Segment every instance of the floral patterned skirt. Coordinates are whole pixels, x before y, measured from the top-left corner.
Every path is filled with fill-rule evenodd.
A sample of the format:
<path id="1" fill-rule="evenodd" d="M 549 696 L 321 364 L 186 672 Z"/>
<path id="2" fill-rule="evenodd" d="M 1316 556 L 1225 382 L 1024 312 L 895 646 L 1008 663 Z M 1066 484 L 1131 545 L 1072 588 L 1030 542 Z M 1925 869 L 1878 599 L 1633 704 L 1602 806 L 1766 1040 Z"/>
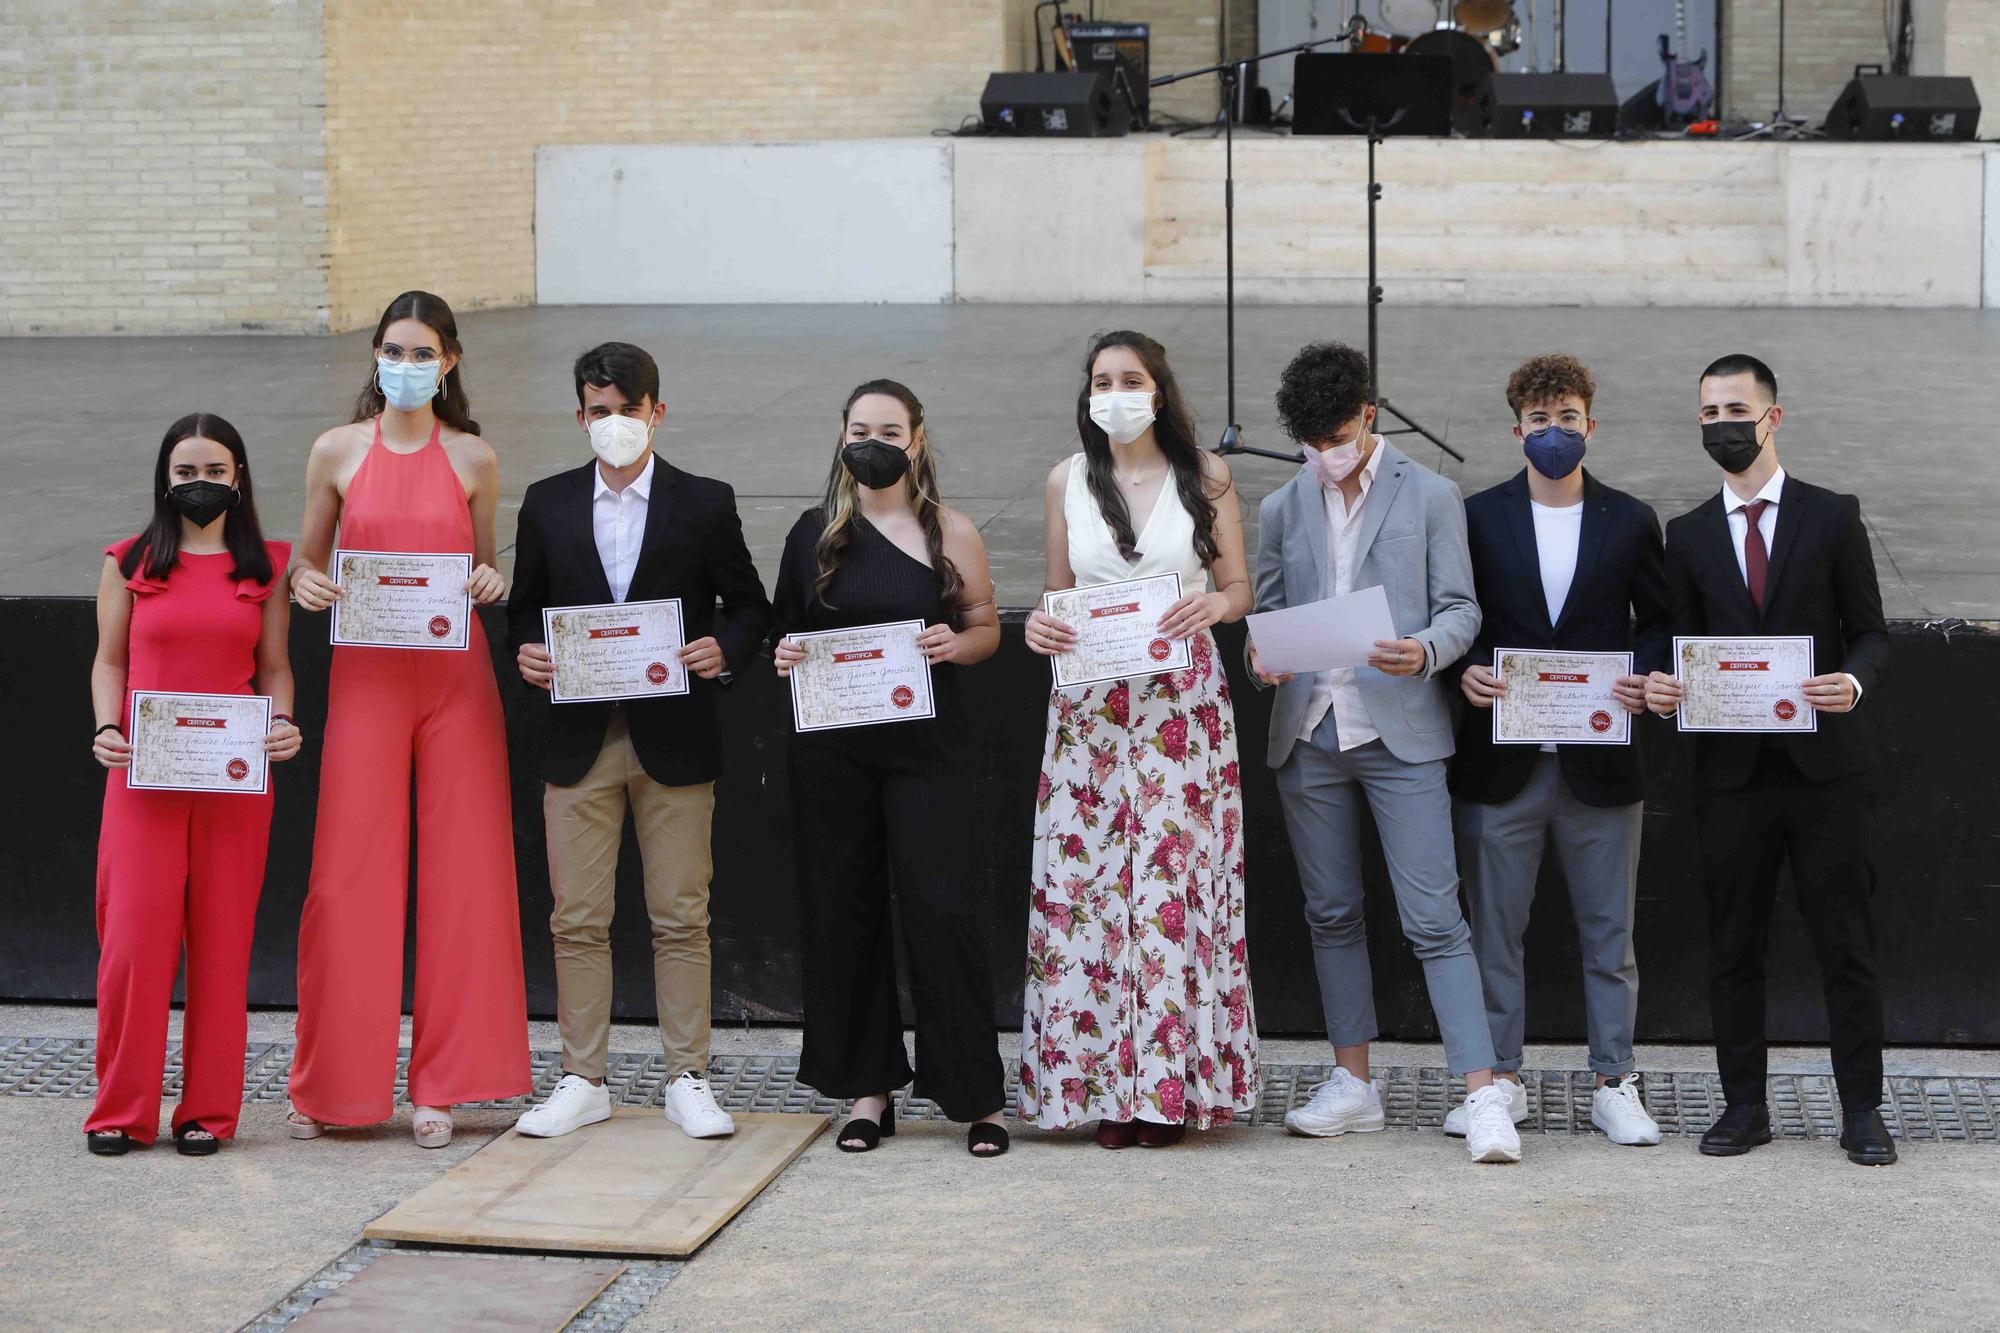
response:
<path id="1" fill-rule="evenodd" d="M 1192 669 L 1053 692 L 1040 786 L 1020 1086 L 1020 1116 L 1046 1129 L 1068 1128 L 1103 1119 L 1214 1126 L 1254 1107 L 1258 1094 L 1255 1026 L 1246 953 L 1241 791 L 1233 711 L 1214 640 L 1206 630 L 1193 640 Z"/>

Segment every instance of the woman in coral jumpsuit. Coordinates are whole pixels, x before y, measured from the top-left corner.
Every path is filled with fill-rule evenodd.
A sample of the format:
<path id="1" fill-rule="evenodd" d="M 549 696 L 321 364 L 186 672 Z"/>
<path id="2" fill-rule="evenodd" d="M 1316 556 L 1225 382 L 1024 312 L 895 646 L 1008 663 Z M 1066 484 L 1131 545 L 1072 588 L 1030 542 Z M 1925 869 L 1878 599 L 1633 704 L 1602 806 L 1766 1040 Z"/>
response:
<path id="1" fill-rule="evenodd" d="M 290 546 L 264 540 L 256 516 L 244 446 L 235 428 L 221 418 L 195 413 L 176 422 L 163 439 L 154 471 L 154 517 L 145 532 L 109 547 L 97 597 L 99 640 L 92 676 L 96 758 L 109 770 L 100 838 L 96 906 L 99 940 L 97 1098 L 86 1124 L 87 1147 L 96 1155 L 118 1155 L 157 1136 L 170 1003 L 185 946 L 184 1087 L 171 1123 L 179 1152 L 208 1156 L 235 1133 L 242 1096 L 247 976 L 257 903 L 264 877 L 272 804 L 271 795 L 132 789 L 125 778 L 133 754 L 125 732 L 131 690 L 269 696 L 274 721 L 264 745 L 269 760 L 290 759 L 301 739 L 289 716 L 294 688 L 287 655 L 288 604 L 273 594 Z"/>
<path id="2" fill-rule="evenodd" d="M 514 1097 L 531 1090 L 506 744 L 502 714 L 486 639 L 475 617 L 466 652 L 335 647 L 312 874 L 299 935 L 297 1050 L 290 1081 L 292 1135 L 315 1139 L 325 1127 L 372 1124 L 391 1117 L 398 1045 L 413 773 L 418 827 L 414 1020 L 408 1083 L 416 1141 L 427 1148 L 449 1143 L 453 1103 Z M 408 291 L 389 304 L 374 335 L 375 370 L 359 399 L 354 423 L 322 434 L 311 449 L 304 528 L 291 585 L 301 607 L 323 611 L 340 596 L 328 570 L 337 526 L 341 548 L 386 552 L 469 553 L 475 567 L 467 589 L 479 605 L 498 601 L 505 587 L 493 564 L 497 461 L 468 414 L 455 320 L 440 297 Z"/>

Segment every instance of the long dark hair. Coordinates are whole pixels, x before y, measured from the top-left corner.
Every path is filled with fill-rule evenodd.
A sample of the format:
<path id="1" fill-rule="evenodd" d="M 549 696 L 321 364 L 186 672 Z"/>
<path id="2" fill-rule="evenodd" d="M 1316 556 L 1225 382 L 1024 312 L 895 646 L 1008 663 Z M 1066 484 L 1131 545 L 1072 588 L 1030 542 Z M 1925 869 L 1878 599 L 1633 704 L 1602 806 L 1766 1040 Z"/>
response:
<path id="1" fill-rule="evenodd" d="M 403 318 L 417 319 L 439 335 L 442 354 L 460 357 L 458 364 L 441 377 L 441 393 L 431 402 L 437 418 L 466 434 L 479 435 L 479 424 L 471 418 L 464 380 L 463 351 L 452 310 L 442 297 L 416 289 L 399 294 L 382 313 L 371 344 L 371 359 L 367 379 L 356 399 L 352 421 L 367 421 L 381 414 L 387 404 L 378 384 L 372 351 L 381 348 L 388 326 Z"/>
<path id="2" fill-rule="evenodd" d="M 193 413 L 178 419 L 166 432 L 159 449 L 154 472 L 152 519 L 137 541 L 129 547 L 120 561 L 119 570 L 129 580 L 144 566 L 146 577 L 163 581 L 176 564 L 181 544 L 182 518 L 168 498 L 171 454 L 180 443 L 191 438 L 209 439 L 226 447 L 234 460 L 237 500 L 224 519 L 225 546 L 235 562 L 231 579 L 269 583 L 274 573 L 256 512 L 245 446 L 237 429 L 226 420 L 213 414 Z"/>
<path id="3" fill-rule="evenodd" d="M 841 446 L 837 446 L 821 507 L 823 527 L 815 548 L 817 567 L 814 596 L 824 604 L 824 593 L 836 573 L 841 556 L 853 539 L 853 522 L 858 515 L 858 485 L 840 457 L 853 404 L 861 397 L 875 393 L 893 397 L 906 407 L 917 448 L 904 482 L 912 508 L 924 533 L 931 565 L 940 580 L 940 599 L 950 624 L 958 626 L 958 605 L 964 579 L 944 551 L 942 507 L 937 487 L 935 461 L 924 425 L 923 406 L 910 389 L 896 381 L 875 378 L 856 387 L 847 398 L 841 413 Z"/>
<path id="4" fill-rule="evenodd" d="M 1173 472 L 1179 500 L 1194 521 L 1194 550 L 1204 566 L 1212 564 L 1219 553 L 1215 537 L 1216 505 L 1204 472 L 1193 419 L 1168 364 L 1164 348 L 1154 339 L 1132 330 L 1118 330 L 1099 334 L 1092 342 L 1084 360 L 1076 411 L 1078 432 L 1084 447 L 1088 487 L 1123 556 L 1129 562 L 1141 557 L 1126 501 L 1119 492 L 1113 472 L 1110 441 L 1104 430 L 1092 420 L 1090 412 L 1091 384 L 1095 362 L 1103 351 L 1116 346 L 1133 351 L 1152 379 L 1161 399 L 1154 424 L 1155 438 Z"/>

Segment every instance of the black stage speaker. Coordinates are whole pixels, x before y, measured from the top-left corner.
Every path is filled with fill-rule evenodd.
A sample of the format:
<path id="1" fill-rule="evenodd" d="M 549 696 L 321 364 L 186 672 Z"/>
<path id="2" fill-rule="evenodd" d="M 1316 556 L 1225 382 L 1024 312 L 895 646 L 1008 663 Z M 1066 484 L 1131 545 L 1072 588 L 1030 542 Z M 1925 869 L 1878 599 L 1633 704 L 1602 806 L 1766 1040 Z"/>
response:
<path id="1" fill-rule="evenodd" d="M 1969 77 L 1862 74 L 1859 69 L 1834 104 L 1823 127 L 1828 138 L 1849 140 L 1924 141 L 1968 141 L 1975 138 L 1981 107 L 1973 80 Z"/>
<path id="2" fill-rule="evenodd" d="M 1114 105 L 1129 108 L 1136 129 L 1145 129 L 1149 123 L 1149 22 L 1096 22 L 1082 21 L 1068 23 L 1066 30 L 1076 70 L 1083 72 L 1099 71 L 1111 79 Z"/>
<path id="3" fill-rule="evenodd" d="M 1462 127 L 1469 137 L 1518 138 L 1541 137 L 1608 137 L 1616 131 L 1619 109 L 1611 76 L 1600 73 L 1495 73 L 1484 81 Z"/>
<path id="4" fill-rule="evenodd" d="M 1037 137 L 1092 137 L 1123 136 L 1130 123 L 1130 111 L 1113 97 L 1110 78 L 1099 72 L 996 72 L 990 75 L 981 100 L 982 121 L 990 134 Z"/>
<path id="5" fill-rule="evenodd" d="M 1293 135 L 1365 134 L 1367 121 L 1373 116 L 1381 134 L 1447 136 L 1453 132 L 1455 100 L 1453 60 L 1446 55 L 1305 52 L 1295 57 Z"/>

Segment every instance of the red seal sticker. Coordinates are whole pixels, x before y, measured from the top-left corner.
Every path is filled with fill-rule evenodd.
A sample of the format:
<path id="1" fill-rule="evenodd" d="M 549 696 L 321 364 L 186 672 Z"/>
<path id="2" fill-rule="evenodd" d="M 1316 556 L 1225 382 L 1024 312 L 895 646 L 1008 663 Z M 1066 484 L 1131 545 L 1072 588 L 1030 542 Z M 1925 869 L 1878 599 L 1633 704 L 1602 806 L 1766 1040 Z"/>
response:
<path id="1" fill-rule="evenodd" d="M 1165 638 L 1156 638 L 1150 644 L 1148 650 L 1149 656 L 1155 661 L 1165 661 L 1171 654 L 1171 645 Z"/>
<path id="2" fill-rule="evenodd" d="M 1601 710 L 1597 710 L 1592 713 L 1589 719 L 1589 723 L 1593 731 L 1600 734 L 1608 732 L 1612 725 L 1612 719 L 1608 712 Z"/>
<path id="3" fill-rule="evenodd" d="M 442 615 L 432 617 L 428 624 L 428 629 L 432 637 L 442 639 L 448 637 L 452 629 L 452 623 L 449 617 Z"/>
<path id="4" fill-rule="evenodd" d="M 906 685 L 898 685 L 891 691 L 891 701 L 897 709 L 908 709 L 913 705 L 915 697 L 912 689 Z"/>
<path id="5" fill-rule="evenodd" d="M 1797 714 L 1797 708 L 1793 701 L 1781 698 L 1774 704 L 1774 712 L 1777 718 L 1782 721 L 1791 721 Z"/>
<path id="6" fill-rule="evenodd" d="M 656 686 L 665 684 L 669 676 L 669 670 L 663 663 L 655 662 L 648 666 L 645 674 L 648 681 Z"/>
<path id="7" fill-rule="evenodd" d="M 249 772 L 249 766 L 243 759 L 237 758 L 229 761 L 225 771 L 232 781 L 241 782 L 247 779 Z"/>

